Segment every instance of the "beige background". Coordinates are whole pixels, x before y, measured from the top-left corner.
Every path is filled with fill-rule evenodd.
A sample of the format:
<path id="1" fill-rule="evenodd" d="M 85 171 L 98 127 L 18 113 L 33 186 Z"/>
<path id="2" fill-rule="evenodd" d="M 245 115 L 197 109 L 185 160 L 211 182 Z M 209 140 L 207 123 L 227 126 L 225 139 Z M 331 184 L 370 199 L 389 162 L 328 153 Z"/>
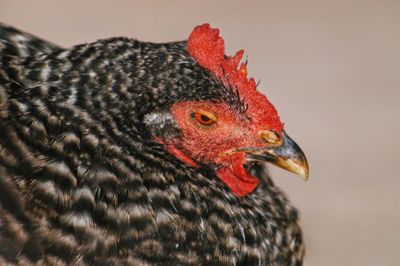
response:
<path id="1" fill-rule="evenodd" d="M 262 80 L 261 87 L 278 109 L 289 133 L 303 148 L 309 159 L 311 174 L 309 182 L 305 183 L 295 176 L 277 169 L 273 169 L 276 182 L 286 190 L 292 201 L 301 211 L 307 250 L 306 265 L 400 265 L 400 175 L 398 171 L 400 162 L 400 1 L 373 0 L 367 1 L 345 0 L 319 1 L 191 1 L 185 0 L 151 1 L 31 1 L 0 0 L 0 21 L 16 26 L 65 46 L 91 41 L 100 38 L 123 35 L 156 42 L 185 39 L 195 25 L 207 22 L 221 29 L 230 53 L 245 47 L 249 61 L 249 74 Z"/>

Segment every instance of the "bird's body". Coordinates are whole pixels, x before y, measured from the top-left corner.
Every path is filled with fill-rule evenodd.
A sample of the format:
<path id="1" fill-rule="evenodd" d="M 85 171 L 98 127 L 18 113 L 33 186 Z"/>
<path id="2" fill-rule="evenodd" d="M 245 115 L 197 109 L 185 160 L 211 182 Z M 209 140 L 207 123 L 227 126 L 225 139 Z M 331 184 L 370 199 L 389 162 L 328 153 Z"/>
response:
<path id="1" fill-rule="evenodd" d="M 215 167 L 207 167 L 193 157 L 187 161 L 176 155 L 176 146 L 163 140 L 175 139 L 180 133 L 169 110 L 173 104 L 190 100 L 196 102 L 214 102 L 221 99 L 233 106 L 239 101 L 234 90 L 226 90 L 212 74 L 196 62 L 187 51 L 187 42 L 179 42 L 160 44 L 142 42 L 126 38 L 113 38 L 63 49 L 2 25 L 0 36 L 0 264 L 95 265 L 301 265 L 304 252 L 297 211 L 291 206 L 286 197 L 272 182 L 263 164 L 253 163 L 245 166 L 249 173 L 260 181 L 254 191 L 240 197 L 215 174 Z"/>

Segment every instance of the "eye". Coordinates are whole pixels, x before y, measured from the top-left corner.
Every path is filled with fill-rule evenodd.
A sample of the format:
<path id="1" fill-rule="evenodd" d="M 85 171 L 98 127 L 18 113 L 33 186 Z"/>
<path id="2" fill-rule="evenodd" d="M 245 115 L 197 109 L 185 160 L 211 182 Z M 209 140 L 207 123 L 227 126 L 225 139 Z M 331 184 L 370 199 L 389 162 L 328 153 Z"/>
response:
<path id="1" fill-rule="evenodd" d="M 193 118 L 198 122 L 203 125 L 208 126 L 210 126 L 216 123 L 216 119 L 214 115 L 206 113 L 195 112 L 191 114 L 192 118 Z"/>

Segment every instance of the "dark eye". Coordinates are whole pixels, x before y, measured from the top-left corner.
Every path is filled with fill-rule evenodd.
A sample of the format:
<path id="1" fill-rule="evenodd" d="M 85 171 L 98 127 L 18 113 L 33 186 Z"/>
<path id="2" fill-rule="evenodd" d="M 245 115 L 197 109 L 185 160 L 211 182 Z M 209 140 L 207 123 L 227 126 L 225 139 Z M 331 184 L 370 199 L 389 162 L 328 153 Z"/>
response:
<path id="1" fill-rule="evenodd" d="M 204 125 L 209 126 L 215 123 L 216 122 L 214 118 L 207 115 L 203 113 L 196 112 L 192 114 L 192 117 L 196 119 L 200 124 Z"/>

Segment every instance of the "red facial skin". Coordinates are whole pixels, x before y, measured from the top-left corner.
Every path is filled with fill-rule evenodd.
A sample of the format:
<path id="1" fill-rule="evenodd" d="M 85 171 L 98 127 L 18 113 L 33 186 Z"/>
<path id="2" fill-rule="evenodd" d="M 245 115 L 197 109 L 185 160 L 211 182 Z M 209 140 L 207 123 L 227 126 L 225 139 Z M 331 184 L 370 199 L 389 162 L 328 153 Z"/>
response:
<path id="1" fill-rule="evenodd" d="M 229 152 L 235 149 L 247 147 L 265 147 L 266 144 L 258 133 L 262 130 L 275 130 L 279 135 L 282 129 L 275 124 L 269 125 L 263 123 L 271 118 L 268 114 L 263 113 L 265 117 L 247 118 L 233 110 L 223 103 L 201 102 L 178 102 L 172 106 L 171 111 L 182 133 L 182 137 L 178 139 L 168 140 L 161 140 L 169 152 L 184 162 L 197 168 L 199 163 L 204 164 L 209 164 L 217 166 L 216 175 L 230 188 L 232 192 L 239 196 L 244 196 L 253 191 L 259 185 L 259 180 L 248 173 L 243 166 L 246 161 L 244 152 Z M 211 113 L 216 119 L 215 123 L 209 126 L 201 124 L 192 114 L 201 112 Z M 259 115 L 264 112 L 255 112 Z"/>

